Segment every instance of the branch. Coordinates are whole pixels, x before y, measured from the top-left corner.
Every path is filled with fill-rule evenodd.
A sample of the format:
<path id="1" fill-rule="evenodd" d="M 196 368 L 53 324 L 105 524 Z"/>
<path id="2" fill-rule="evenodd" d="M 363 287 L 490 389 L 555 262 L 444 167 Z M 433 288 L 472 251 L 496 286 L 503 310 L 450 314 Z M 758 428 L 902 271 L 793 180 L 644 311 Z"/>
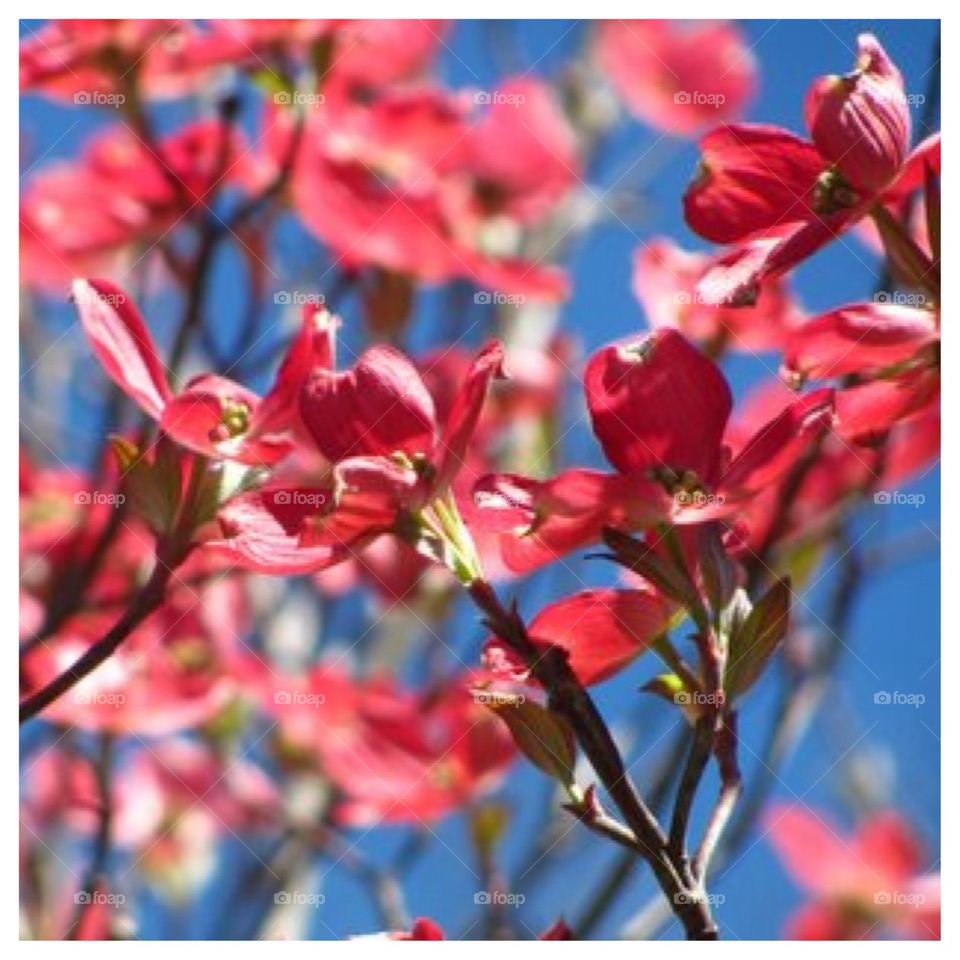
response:
<path id="1" fill-rule="evenodd" d="M 113 737 L 108 731 L 100 734 L 100 753 L 95 765 L 96 781 L 99 798 L 98 825 L 91 862 L 81 884 L 80 891 L 89 895 L 79 899 L 67 935 L 67 939 L 74 940 L 78 938 L 88 912 L 95 902 L 95 893 L 105 884 L 106 865 L 110 849 L 110 836 L 112 821 L 112 810 L 111 769 L 113 746 Z"/>
<path id="2" fill-rule="evenodd" d="M 129 635 L 150 615 L 160 607 L 163 601 L 166 587 L 174 570 L 158 559 L 149 581 L 137 595 L 131 605 L 110 630 L 90 647 L 79 659 L 45 686 L 20 703 L 18 720 L 21 725 L 34 717 L 88 675 L 110 657 Z"/>
<path id="3" fill-rule="evenodd" d="M 690 817 L 696 793 L 709 760 L 715 718 L 711 712 L 697 721 L 677 795 L 672 818 L 669 840 L 669 846 L 672 856 L 679 862 L 686 861 L 686 840 Z"/>
<path id="4" fill-rule="evenodd" d="M 688 939 L 717 939 L 717 930 L 705 900 L 691 893 L 670 854 L 666 838 L 654 816 L 637 792 L 626 771 L 621 755 L 592 699 L 573 673 L 564 654 L 554 646 L 542 651 L 535 646 L 516 612 L 505 610 L 490 585 L 479 579 L 467 588 L 471 598 L 486 617 L 490 628 L 525 660 L 533 676 L 547 692 L 550 708 L 568 721 L 582 750 L 590 761 L 601 782 L 633 833 L 638 853 L 650 866 L 661 888 L 684 927 Z"/>

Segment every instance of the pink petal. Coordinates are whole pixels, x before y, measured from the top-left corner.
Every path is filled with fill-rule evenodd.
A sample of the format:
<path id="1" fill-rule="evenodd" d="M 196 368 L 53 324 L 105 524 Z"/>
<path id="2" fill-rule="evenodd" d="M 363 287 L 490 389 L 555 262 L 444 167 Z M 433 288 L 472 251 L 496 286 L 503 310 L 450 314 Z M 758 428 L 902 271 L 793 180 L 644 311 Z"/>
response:
<path id="1" fill-rule="evenodd" d="M 820 389 L 802 397 L 785 409 L 756 433 L 721 476 L 719 483 L 724 490 L 734 492 L 740 491 L 761 492 L 792 468 L 809 449 L 815 439 L 834 422 L 834 390 Z"/>
<path id="2" fill-rule="evenodd" d="M 660 329 L 641 341 L 608 346 L 592 355 L 583 378 L 594 431 L 609 461 L 623 473 L 644 473 L 654 468 L 671 470 L 678 474 L 690 470 L 706 483 L 712 479 L 718 465 L 721 440 L 731 408 L 731 393 L 723 374 L 716 365 L 673 329 Z"/>
<path id="3" fill-rule="evenodd" d="M 684 210 L 687 223 L 699 236 L 716 243 L 731 243 L 743 240 L 758 232 L 808 219 L 812 214 L 813 188 L 827 165 L 814 146 L 786 130 L 772 126 L 742 124 L 719 127 L 701 139 L 702 160 L 700 169 L 684 195 Z"/>
<path id="4" fill-rule="evenodd" d="M 465 460 L 492 381 L 504 377 L 504 353 L 502 344 L 498 341 L 490 341 L 476 357 L 454 397 L 433 458 L 436 469 L 435 489 L 440 493 L 445 490 L 459 471 Z"/>
<path id="5" fill-rule="evenodd" d="M 529 624 L 529 634 L 538 646 L 556 645 L 568 653 L 570 665 L 580 681 L 586 685 L 597 683 L 613 675 L 646 650 L 650 642 L 666 628 L 672 613 L 672 606 L 652 591 L 607 589 L 584 591 L 547 606 Z M 486 663 L 520 674 L 525 668 L 515 654 L 498 637 L 488 641 L 484 654 Z"/>
<path id="6" fill-rule="evenodd" d="M 894 365 L 910 359 L 923 347 L 939 339 L 934 315 L 928 311 L 894 304 L 876 303 L 863 303 L 845 306 L 810 320 L 792 335 L 785 349 L 784 364 L 789 373 L 802 379 L 826 379 Z"/>
<path id="7" fill-rule="evenodd" d="M 108 374 L 126 394 L 154 419 L 159 419 L 171 395 L 164 367 L 150 333 L 130 297 L 112 282 L 105 280 L 75 280 L 73 292 L 81 323 L 94 351 Z"/>
<path id="8" fill-rule="evenodd" d="M 435 437 L 435 414 L 433 401 L 416 368 L 402 353 L 388 346 L 375 346 L 365 352 L 351 370 L 344 372 L 316 369 L 305 384 L 300 399 L 302 418 L 322 454 L 332 462 L 354 456 L 389 456 L 399 451 L 410 457 L 428 456 L 433 452 Z"/>

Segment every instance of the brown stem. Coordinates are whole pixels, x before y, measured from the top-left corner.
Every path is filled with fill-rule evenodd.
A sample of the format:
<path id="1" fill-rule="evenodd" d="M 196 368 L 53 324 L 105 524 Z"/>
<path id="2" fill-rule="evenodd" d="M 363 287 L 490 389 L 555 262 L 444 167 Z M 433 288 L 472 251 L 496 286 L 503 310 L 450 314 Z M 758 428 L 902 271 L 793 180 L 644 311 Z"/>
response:
<path id="1" fill-rule="evenodd" d="M 697 721 L 683 774 L 679 785 L 670 828 L 669 847 L 672 857 L 679 863 L 687 863 L 686 840 L 691 812 L 698 788 L 709 760 L 715 719 L 711 712 Z"/>
<path id="2" fill-rule="evenodd" d="M 710 817 L 692 867 L 693 875 L 701 884 L 705 881 L 710 862 L 732 815 L 741 791 L 741 778 L 737 757 L 736 713 L 724 713 L 721 727 L 716 733 L 714 747 L 721 778 L 721 786 L 718 798 Z"/>

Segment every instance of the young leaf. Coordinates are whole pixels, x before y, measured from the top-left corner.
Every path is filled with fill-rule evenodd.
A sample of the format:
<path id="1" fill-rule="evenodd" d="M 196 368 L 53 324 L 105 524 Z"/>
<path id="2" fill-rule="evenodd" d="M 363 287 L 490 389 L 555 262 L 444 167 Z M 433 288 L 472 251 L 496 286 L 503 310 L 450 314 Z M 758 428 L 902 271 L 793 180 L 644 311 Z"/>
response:
<path id="1" fill-rule="evenodd" d="M 573 734 L 566 722 L 558 715 L 532 701 L 519 697 L 507 697 L 493 694 L 486 703 L 508 726 L 518 749 L 538 768 L 565 786 L 573 785 L 576 748 Z"/>
<path id="2" fill-rule="evenodd" d="M 613 551 L 614 559 L 623 566 L 640 575 L 665 595 L 678 602 L 688 609 L 695 600 L 689 587 L 677 572 L 645 543 L 614 528 L 610 527 L 603 530 L 603 538 L 608 547 Z"/>
<path id="3" fill-rule="evenodd" d="M 777 581 L 757 603 L 741 626 L 731 633 L 724 679 L 724 688 L 728 701 L 733 701 L 751 687 L 757 680 L 776 649 L 786 636 L 789 626 L 791 591 L 789 579 L 782 579 Z"/>

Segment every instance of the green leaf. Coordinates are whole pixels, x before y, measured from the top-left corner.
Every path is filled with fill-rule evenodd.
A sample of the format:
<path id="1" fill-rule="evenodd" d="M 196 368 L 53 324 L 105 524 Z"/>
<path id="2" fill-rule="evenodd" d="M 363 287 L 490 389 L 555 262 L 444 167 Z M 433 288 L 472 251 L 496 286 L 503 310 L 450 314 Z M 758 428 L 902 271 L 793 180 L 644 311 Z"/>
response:
<path id="1" fill-rule="evenodd" d="M 787 635 L 792 594 L 789 579 L 782 579 L 774 583 L 767 592 L 756 604 L 742 625 L 731 633 L 724 677 L 724 688 L 727 698 L 731 702 L 748 690 L 757 680 L 772 656 Z"/>
<path id="2" fill-rule="evenodd" d="M 647 544 L 611 527 L 603 530 L 604 541 L 613 552 L 613 558 L 623 566 L 640 575 L 665 595 L 678 602 L 689 610 L 696 601 L 684 579 L 670 564 L 652 550 Z"/>
<path id="3" fill-rule="evenodd" d="M 569 787 L 575 782 L 574 771 L 576 755 L 575 739 L 569 726 L 563 718 L 546 708 L 521 696 L 514 696 L 487 692 L 478 694 L 492 711 L 506 723 L 519 750 L 536 766 L 552 778 Z"/>
<path id="4" fill-rule="evenodd" d="M 705 706 L 712 699 L 697 688 L 692 687 L 679 675 L 672 673 L 664 673 L 655 677 L 640 688 L 642 692 L 650 693 L 681 709 L 686 719 L 692 724 L 696 722 L 702 714 Z"/>

